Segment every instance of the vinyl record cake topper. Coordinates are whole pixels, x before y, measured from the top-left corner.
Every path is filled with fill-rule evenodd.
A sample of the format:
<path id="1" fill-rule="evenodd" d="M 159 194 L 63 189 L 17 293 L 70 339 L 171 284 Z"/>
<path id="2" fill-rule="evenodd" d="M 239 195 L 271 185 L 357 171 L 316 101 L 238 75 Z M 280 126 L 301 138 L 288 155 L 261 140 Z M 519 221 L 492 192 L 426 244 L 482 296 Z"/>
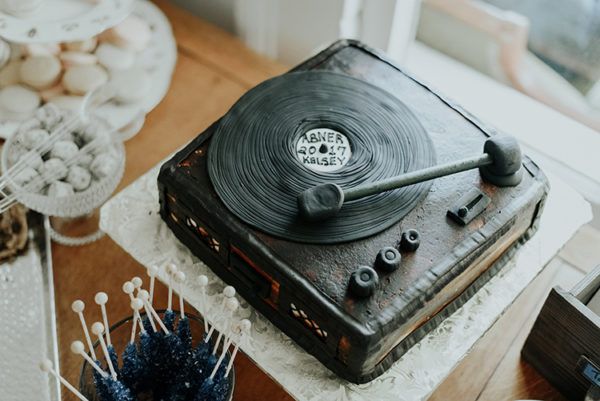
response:
<path id="1" fill-rule="evenodd" d="M 297 195 L 318 184 L 334 183 L 346 188 L 432 166 L 436 159 L 432 142 L 414 114 L 397 98 L 385 91 L 365 82 L 345 75 L 321 71 L 306 71 L 286 74 L 266 81 L 246 93 L 221 120 L 209 146 L 208 171 L 215 190 L 228 209 L 246 223 L 265 233 L 290 240 L 311 243 L 337 243 L 363 238 L 381 231 L 399 221 L 428 193 L 431 182 L 417 184 L 345 203 L 337 215 L 325 221 L 312 223 L 302 220 L 298 214 Z"/>

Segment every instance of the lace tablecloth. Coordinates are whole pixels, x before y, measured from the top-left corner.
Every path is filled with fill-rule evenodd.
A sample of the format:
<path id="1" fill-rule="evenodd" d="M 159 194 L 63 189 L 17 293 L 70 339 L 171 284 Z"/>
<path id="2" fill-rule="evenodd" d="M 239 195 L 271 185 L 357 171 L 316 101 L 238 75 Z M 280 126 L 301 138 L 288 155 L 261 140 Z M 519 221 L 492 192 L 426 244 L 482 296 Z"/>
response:
<path id="1" fill-rule="evenodd" d="M 302 401 L 323 400 L 358 401 L 413 400 L 424 399 L 436 388 L 518 295 L 577 230 L 583 224 L 591 218 L 590 207 L 575 191 L 555 177 L 549 177 L 552 188 L 537 233 L 508 264 L 462 307 L 411 349 L 384 374 L 370 383 L 356 385 L 338 378 L 302 349 L 247 303 L 243 302 L 237 312 L 238 318 L 249 318 L 252 322 L 252 341 L 241 348 L 254 362 L 296 399 Z M 156 166 L 108 202 L 102 207 L 100 227 L 144 266 L 174 262 L 191 278 L 184 289 L 184 297 L 197 308 L 201 300 L 195 278 L 204 273 L 210 280 L 209 295 L 220 293 L 225 284 L 183 245 L 179 242 L 159 216 L 158 194 L 156 181 L 160 166 Z M 161 270 L 159 278 L 166 283 L 166 273 Z M 209 297 L 211 302 L 218 303 L 219 297 Z M 208 319 L 213 321 L 215 316 L 209 312 Z M 211 311 L 220 310 L 214 306 Z"/>
<path id="2" fill-rule="evenodd" d="M 39 254 L 36 249 L 29 249 L 24 255 L 17 257 L 14 261 L 3 263 L 0 267 L 0 339 L 0 400 L 30 400 L 47 401 L 56 399 L 56 393 L 50 398 L 49 376 L 39 369 L 40 361 L 52 356 L 47 354 L 48 346 L 46 342 L 52 340 L 47 338 L 45 308 L 43 273 Z"/>

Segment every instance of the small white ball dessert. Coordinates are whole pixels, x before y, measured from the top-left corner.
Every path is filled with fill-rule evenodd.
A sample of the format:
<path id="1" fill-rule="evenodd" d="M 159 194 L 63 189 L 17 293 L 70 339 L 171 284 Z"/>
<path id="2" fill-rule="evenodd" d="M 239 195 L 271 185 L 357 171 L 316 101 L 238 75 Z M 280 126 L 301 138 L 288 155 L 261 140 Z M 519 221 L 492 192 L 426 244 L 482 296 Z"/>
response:
<path id="1" fill-rule="evenodd" d="M 66 197 L 74 194 L 73 187 L 68 183 L 58 180 L 51 183 L 48 188 L 47 195 L 51 197 L 59 198 L 62 197 Z"/>
<path id="2" fill-rule="evenodd" d="M 39 129 L 34 129 L 24 132 L 18 137 L 18 142 L 28 149 L 33 149 L 39 144 L 48 140 L 50 134 L 46 130 L 37 128 Z"/>
<path id="3" fill-rule="evenodd" d="M 66 177 L 68 173 L 68 169 L 62 160 L 57 158 L 51 158 L 44 162 L 44 164 L 40 167 L 39 171 L 41 175 L 47 183 L 52 183 L 57 180 L 60 180 Z"/>
<path id="4" fill-rule="evenodd" d="M 76 165 L 69 167 L 69 171 L 65 181 L 72 185 L 72 186 L 75 191 L 82 191 L 88 188 L 91 182 L 91 176 L 90 172 L 86 169 L 82 167 Z"/>
<path id="5" fill-rule="evenodd" d="M 22 187 L 34 182 L 39 179 L 39 174 L 34 168 L 30 167 L 25 167 L 20 171 L 13 177 L 13 181 L 18 185 Z M 40 183 L 41 185 L 41 180 Z"/>
<path id="6" fill-rule="evenodd" d="M 114 158 L 110 153 L 102 153 L 95 157 L 93 162 L 91 163 L 90 168 L 91 171 L 94 176 L 99 179 L 103 179 L 111 174 L 115 171 L 117 166 L 117 162 Z"/>
<path id="7" fill-rule="evenodd" d="M 66 161 L 73 159 L 78 153 L 79 149 L 76 144 L 72 141 L 68 140 L 59 140 L 53 144 L 52 148 L 50 152 L 50 158 L 57 158 Z"/>
<path id="8" fill-rule="evenodd" d="M 52 130 L 57 124 L 61 122 L 63 115 L 60 109 L 54 104 L 49 103 L 38 109 L 35 113 L 35 118 L 40 121 L 44 128 L 48 130 Z"/>
<path id="9" fill-rule="evenodd" d="M 40 168 L 44 162 L 43 161 L 42 157 L 37 152 L 33 151 L 28 151 L 20 156 L 18 160 L 18 161 L 23 164 L 36 170 Z"/>

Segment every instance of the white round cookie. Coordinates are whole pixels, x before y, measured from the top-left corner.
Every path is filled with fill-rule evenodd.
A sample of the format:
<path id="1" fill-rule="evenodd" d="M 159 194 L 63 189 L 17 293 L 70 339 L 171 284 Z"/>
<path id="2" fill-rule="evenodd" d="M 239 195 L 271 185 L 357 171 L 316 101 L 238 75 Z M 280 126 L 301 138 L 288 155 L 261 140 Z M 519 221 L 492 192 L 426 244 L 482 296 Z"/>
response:
<path id="1" fill-rule="evenodd" d="M 49 136 L 49 132 L 43 129 L 39 128 L 34 128 L 36 129 L 31 129 L 24 131 L 16 138 L 17 142 L 24 146 L 25 148 L 29 149 L 33 149 L 39 144 L 48 140 Z"/>
<path id="2" fill-rule="evenodd" d="M 22 62 L 21 60 L 14 60 L 8 62 L 0 71 L 0 87 L 4 87 L 19 84 L 21 79 L 20 76 L 20 70 Z"/>
<path id="3" fill-rule="evenodd" d="M 27 166 L 37 170 L 38 169 L 42 166 L 43 162 L 43 160 L 39 153 L 35 151 L 28 151 L 28 152 L 24 154 L 18 159 L 19 163 L 23 163 L 23 165 L 27 165 Z"/>
<path id="4" fill-rule="evenodd" d="M 78 65 L 95 65 L 98 61 L 97 57 L 93 54 L 83 52 L 69 51 L 64 51 L 59 55 L 59 59 L 60 59 L 64 68 L 67 68 Z"/>
<path id="5" fill-rule="evenodd" d="M 56 105 L 52 104 L 47 104 L 35 111 L 35 118 L 39 120 L 41 124 L 46 130 L 50 131 L 62 120 L 63 116 L 62 112 Z"/>
<path id="6" fill-rule="evenodd" d="M 31 167 L 25 167 L 18 172 L 14 175 L 13 180 L 16 184 L 22 187 L 26 185 L 39 178 L 39 175 L 37 171 Z"/>
<path id="7" fill-rule="evenodd" d="M 40 97 L 36 92 L 24 87 L 15 85 L 0 89 L 0 109 L 5 117 L 9 119 L 21 121 L 26 120 L 32 116 L 34 112 L 40 104 Z"/>
<path id="8" fill-rule="evenodd" d="M 108 176 L 114 172 L 116 168 L 116 162 L 114 158 L 108 153 L 102 153 L 95 157 L 93 161 L 90 166 L 90 170 L 95 177 L 99 179 L 102 179 Z"/>
<path id="9" fill-rule="evenodd" d="M 16 133 L 18 138 L 22 137 L 25 133 L 31 130 L 42 128 L 43 128 L 43 124 L 39 119 L 35 117 L 35 113 L 34 112 L 34 117 L 22 122 L 18 127 Z"/>
<path id="10" fill-rule="evenodd" d="M 54 198 L 66 197 L 74 194 L 74 190 L 71 184 L 61 181 L 56 180 L 51 183 L 50 184 L 47 191 L 47 195 Z"/>
<path id="11" fill-rule="evenodd" d="M 57 43 L 52 43 L 40 44 L 34 43 L 36 44 L 25 44 L 23 47 L 23 51 L 25 55 L 30 57 L 33 56 L 58 56 L 61 51 L 60 45 Z"/>
<path id="12" fill-rule="evenodd" d="M 116 89 L 115 99 L 124 103 L 133 103 L 143 99 L 148 92 L 151 84 L 149 74 L 141 68 L 130 68 L 132 69 L 111 72 L 111 81 Z"/>
<path id="13" fill-rule="evenodd" d="M 96 47 L 98 42 L 96 36 L 86 40 L 66 43 L 64 45 L 66 50 L 70 51 L 79 52 L 83 52 L 88 53 L 93 52 Z"/>
<path id="14" fill-rule="evenodd" d="M 17 162 L 24 154 L 28 152 L 28 149 L 20 143 L 16 142 L 12 146 L 10 151 L 7 156 L 7 160 L 10 167 L 11 166 Z"/>
<path id="15" fill-rule="evenodd" d="M 131 68 L 134 64 L 135 60 L 135 53 L 118 47 L 110 43 L 105 42 L 99 45 L 95 52 L 97 58 L 99 63 L 109 70 L 122 70 Z"/>
<path id="16" fill-rule="evenodd" d="M 76 191 L 82 191 L 88 188 L 91 182 L 91 176 L 90 172 L 86 169 L 78 165 L 70 166 L 66 181 L 66 182 L 70 183 Z"/>
<path id="17" fill-rule="evenodd" d="M 20 77 L 22 82 L 36 89 L 44 89 L 53 86 L 58 80 L 62 69 L 60 61 L 55 56 L 30 56 L 22 64 L 20 70 Z"/>
<path id="18" fill-rule="evenodd" d="M 59 140 L 54 143 L 50 151 L 50 158 L 57 158 L 66 161 L 76 156 L 79 150 L 79 149 L 75 143 L 69 140 Z"/>
<path id="19" fill-rule="evenodd" d="M 94 159 L 93 155 L 89 153 L 83 153 L 78 156 L 76 163 L 79 166 L 89 169 L 90 166 Z"/>
<path id="20" fill-rule="evenodd" d="M 57 180 L 62 179 L 66 177 L 68 173 L 68 169 L 61 159 L 55 158 L 51 158 L 46 161 L 43 164 L 38 170 L 41 175 L 46 183 L 51 183 Z"/>
<path id="21" fill-rule="evenodd" d="M 84 95 L 89 91 L 94 89 L 106 83 L 108 79 L 108 75 L 105 69 L 97 65 L 77 65 L 67 69 L 63 77 L 62 83 L 67 90 L 69 92 L 76 95 Z"/>

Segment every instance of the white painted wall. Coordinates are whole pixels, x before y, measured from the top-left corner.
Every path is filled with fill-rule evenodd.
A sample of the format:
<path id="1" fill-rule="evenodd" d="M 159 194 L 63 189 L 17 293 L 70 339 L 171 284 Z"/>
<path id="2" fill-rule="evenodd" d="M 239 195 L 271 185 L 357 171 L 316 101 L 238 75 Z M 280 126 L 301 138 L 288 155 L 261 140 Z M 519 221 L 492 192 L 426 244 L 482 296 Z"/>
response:
<path id="1" fill-rule="evenodd" d="M 261 53 L 291 66 L 297 64 L 340 38 L 354 38 L 385 51 L 398 61 L 402 61 L 408 45 L 414 38 L 420 5 L 420 0 L 170 0 L 206 20 L 239 36 L 248 46 Z"/>
<path id="2" fill-rule="evenodd" d="M 181 7 L 198 16 L 204 20 L 224 29 L 232 33 L 235 33 L 235 26 L 233 12 L 234 4 L 235 0 L 171 0 L 169 1 Z"/>

